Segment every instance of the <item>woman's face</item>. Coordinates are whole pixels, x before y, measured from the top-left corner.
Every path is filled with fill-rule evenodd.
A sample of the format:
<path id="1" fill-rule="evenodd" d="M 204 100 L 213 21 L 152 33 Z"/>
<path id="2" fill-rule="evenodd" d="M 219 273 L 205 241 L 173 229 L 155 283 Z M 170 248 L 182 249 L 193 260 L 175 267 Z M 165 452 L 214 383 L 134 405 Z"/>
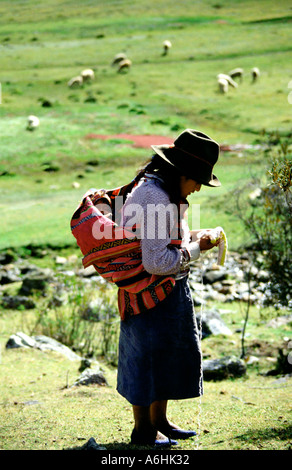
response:
<path id="1" fill-rule="evenodd" d="M 200 191 L 201 187 L 201 183 L 196 182 L 196 181 L 186 177 L 187 176 L 181 176 L 180 181 L 181 196 L 184 198 L 185 198 L 190 194 L 196 191 Z"/>

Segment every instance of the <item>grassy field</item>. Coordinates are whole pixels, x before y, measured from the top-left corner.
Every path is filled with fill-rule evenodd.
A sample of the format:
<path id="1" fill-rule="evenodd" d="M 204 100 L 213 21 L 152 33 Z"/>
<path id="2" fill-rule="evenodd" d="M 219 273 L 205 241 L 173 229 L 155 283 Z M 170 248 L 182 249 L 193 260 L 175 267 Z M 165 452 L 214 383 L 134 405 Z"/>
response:
<path id="1" fill-rule="evenodd" d="M 0 37 L 1 65 L 0 78 L 2 94 L 0 109 L 0 211 L 2 224 L 0 247 L 50 241 L 58 245 L 70 240 L 69 219 L 82 194 L 90 187 L 114 187 L 129 181 L 135 174 L 137 166 L 149 158 L 151 149 L 136 149 L 120 141 L 89 140 L 85 137 L 91 133 L 111 135 L 121 133 L 165 135 L 174 138 L 186 127 L 203 130 L 221 144 L 252 144 L 260 139 L 261 132 L 275 130 L 288 135 L 291 130 L 291 106 L 288 102 L 288 84 L 292 76 L 290 35 L 291 23 L 291 6 L 289 1 L 275 2 L 265 0 L 257 2 L 205 2 L 187 1 L 177 4 L 171 1 L 152 2 L 82 2 L 82 6 L 75 2 L 0 2 Z M 237 153 L 222 153 L 216 173 L 223 181 L 223 187 L 215 192 L 206 187 L 192 202 L 201 204 L 201 226 L 224 225 L 233 248 L 240 246 L 243 240 L 242 228 L 236 219 L 218 211 L 217 203 L 222 195 L 231 194 L 234 188 L 256 175 L 264 179 L 267 163 L 263 155 L 258 151 L 244 151 L 239 159 Z M 242 83 L 223 97 L 217 90 L 216 75 L 238 66 L 243 67 L 246 72 Z M 95 70 L 95 82 L 73 90 L 68 88 L 67 81 L 89 66 Z M 128 73 L 118 74 L 111 62 L 115 53 L 126 52 L 134 64 Z M 29 113 L 40 117 L 40 128 L 34 132 L 26 131 L 26 120 Z M 251 85 L 250 70 L 255 65 L 262 71 L 259 82 Z M 174 44 L 167 57 L 162 55 L 162 43 L 167 38 Z M 72 187 L 74 180 L 80 183 L 79 190 Z M 89 164 L 93 160 L 98 160 L 99 165 L 94 167 Z"/>
<path id="2" fill-rule="evenodd" d="M 0 373 L 0 418 L 0 450 L 48 450 L 79 449 L 92 437 L 109 451 L 138 449 L 129 445 L 133 422 L 131 406 L 116 392 L 116 369 L 100 359 L 100 364 L 108 381 L 108 386 L 71 387 L 79 376 L 79 361 L 71 361 L 56 353 L 39 351 L 31 349 L 4 349 L 5 344 L 12 331 L 26 331 L 29 335 L 33 320 L 32 311 L 12 312 L 4 317 L 0 315 L 0 340 L 1 350 Z M 169 402 L 169 417 L 184 428 L 197 430 L 198 436 L 186 441 L 181 441 L 172 452 L 188 450 L 265 450 L 276 451 L 291 450 L 291 380 L 273 376 L 267 377 L 266 372 L 274 368 L 277 355 L 277 349 L 291 332 L 288 325 L 275 329 L 265 326 L 271 312 L 251 307 L 246 340 L 247 356 L 256 355 L 260 360 L 247 366 L 247 374 L 241 378 L 224 380 L 217 382 L 204 382 L 204 393 L 203 398 Z M 230 336 L 210 336 L 202 341 L 203 358 L 222 357 L 228 355 L 240 356 L 241 346 L 241 335 L 237 332 L 242 326 L 244 307 L 234 303 L 215 306 L 225 312 L 223 321 L 234 333 Z"/>
<path id="3" fill-rule="evenodd" d="M 106 141 L 88 138 L 88 134 L 149 134 L 159 136 L 175 137 L 185 128 L 198 129 L 210 135 L 222 145 L 240 144 L 250 146 L 239 151 L 222 152 L 215 173 L 223 183 L 220 189 L 204 188 L 190 199 L 190 203 L 200 204 L 201 227 L 224 226 L 231 250 L 238 250 L 250 241 L 235 213 L 235 190 L 255 178 L 265 181 L 269 162 L 265 152 L 254 146 L 264 142 L 267 134 L 274 131 L 291 139 L 292 107 L 288 101 L 289 83 L 292 79 L 291 1 L 254 0 L 186 0 L 179 2 L 172 0 L 65 1 L 1 0 L 0 5 L 0 99 L 0 249 L 32 244 L 76 247 L 70 232 L 70 218 L 83 194 L 90 188 L 111 188 L 126 183 L 135 176 L 137 168 L 151 156 L 151 149 L 134 148 L 129 142 L 113 138 Z M 31 350 L 5 350 L 4 345 L 11 333 L 22 329 L 29 330 L 25 312 L 0 312 L 0 385 L 1 407 L 0 448 L 4 450 L 29 449 L 77 449 L 92 436 L 110 450 L 127 449 L 132 425 L 131 409 L 115 391 L 116 369 L 103 364 L 110 387 L 67 388 L 66 383 L 76 379 L 79 365 L 54 355 Z M 249 367 L 246 378 L 205 384 L 205 394 L 200 408 L 198 400 L 172 403 L 171 416 L 183 426 L 200 430 L 199 438 L 180 443 L 180 450 L 249 450 L 291 450 L 290 385 L 262 375 L 273 365 L 263 357 L 260 363 Z M 251 340 L 260 337 L 275 361 L 278 346 L 289 333 L 287 327 L 268 331 L 255 307 L 249 332 Z M 227 340 L 221 337 L 204 342 L 204 355 L 240 354 L 240 338 L 235 334 Z M 235 67 L 245 68 L 243 81 L 226 95 L 219 93 L 216 79 L 217 73 L 227 73 Z M 77 89 L 69 89 L 66 82 L 86 67 L 95 70 L 95 80 Z M 127 73 L 119 73 L 110 63 L 118 52 L 125 52 L 134 64 Z M 243 317 L 238 305 L 232 305 L 225 319 L 232 330 L 242 327 Z M 27 117 L 30 113 L 40 117 L 40 126 L 34 133 L 26 130 Z M 257 83 L 251 83 L 250 69 L 256 65 L 262 73 Z M 162 56 L 162 43 L 167 38 L 173 45 L 167 56 Z M 52 260 L 44 258 L 41 263 L 51 265 Z"/>

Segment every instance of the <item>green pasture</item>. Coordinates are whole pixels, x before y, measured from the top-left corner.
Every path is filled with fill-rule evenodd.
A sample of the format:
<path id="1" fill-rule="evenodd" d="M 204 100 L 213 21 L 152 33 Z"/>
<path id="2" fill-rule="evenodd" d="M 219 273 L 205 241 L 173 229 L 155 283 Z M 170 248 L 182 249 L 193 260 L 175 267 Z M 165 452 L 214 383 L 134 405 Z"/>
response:
<path id="1" fill-rule="evenodd" d="M 34 258 L 32 263 L 56 268 L 54 254 L 67 255 L 77 252 L 70 230 L 70 218 L 82 196 L 90 187 L 111 188 L 130 182 L 137 170 L 151 155 L 151 149 L 134 148 L 131 141 L 115 138 L 116 134 L 155 134 L 153 144 L 159 144 L 159 136 L 175 137 L 185 128 L 198 129 L 208 134 L 223 146 L 241 144 L 239 151 L 223 151 L 213 173 L 223 182 L 219 189 L 205 187 L 189 199 L 191 222 L 193 203 L 200 206 L 200 227 L 224 226 L 231 250 L 240 249 L 251 242 L 236 214 L 236 190 L 257 179 L 265 182 L 270 161 L 262 146 L 268 133 L 276 132 L 288 139 L 292 136 L 292 106 L 287 99 L 292 87 L 291 1 L 253 0 L 93 0 L 76 1 L 70 0 L 0 0 L 0 249 L 30 245 L 56 245 L 44 258 Z M 32 335 L 45 298 L 38 297 L 36 309 L 0 311 L 0 385 L 1 407 L 0 446 L 2 450 L 28 450 L 78 449 L 92 436 L 111 451 L 128 449 L 133 423 L 131 407 L 116 393 L 116 368 L 102 362 L 109 387 L 69 387 L 79 377 L 78 364 L 55 354 L 29 349 L 4 349 L 9 336 L 18 330 Z M 248 366 L 246 377 L 206 383 L 202 401 L 190 400 L 172 403 L 169 416 L 182 427 L 198 429 L 198 438 L 180 442 L 179 450 L 291 450 L 291 431 L 290 382 L 264 374 L 275 366 L 279 349 L 290 334 L 289 324 L 272 330 L 265 323 L 278 314 L 252 305 L 246 333 L 247 355 L 258 355 L 259 361 Z M 211 302 L 206 306 L 224 313 L 224 320 L 233 333 L 230 337 L 212 336 L 202 342 L 203 358 L 213 358 L 234 354 L 240 358 L 242 329 L 247 305 L 237 302 L 215 305 Z M 216 80 L 217 73 L 227 73 L 235 67 L 242 67 L 245 72 L 242 83 L 225 95 L 219 93 Z M 95 81 L 74 89 L 68 88 L 67 81 L 87 67 L 95 70 Z M 125 52 L 132 61 L 132 68 L 123 74 L 110 64 L 118 52 Z M 41 126 L 32 133 L 26 129 L 29 114 L 39 116 Z M 262 71 L 259 80 L 251 84 L 250 69 L 256 66 Z M 162 42 L 168 38 L 173 45 L 167 56 L 162 55 Z M 3 292 L 15 294 L 19 286 L 14 284 L 3 287 Z M 107 140 L 91 139 L 92 133 L 113 136 Z"/>
<path id="2" fill-rule="evenodd" d="M 37 311 L 11 310 L 0 316 L 0 387 L 1 405 L 0 450 L 61 450 L 79 449 L 92 437 L 109 452 L 138 449 L 129 445 L 133 422 L 131 406 L 116 392 L 116 378 L 117 370 L 102 359 L 98 359 L 107 380 L 108 386 L 71 387 L 79 376 L 80 361 L 72 361 L 54 352 L 31 349 L 5 349 L 5 345 L 12 332 L 23 331 L 30 335 L 40 334 L 32 328 L 36 325 Z M 283 325 L 275 329 L 267 326 L 268 319 L 273 315 L 270 309 L 260 309 L 251 305 L 245 343 L 247 358 L 257 355 L 258 361 L 247 365 L 247 374 L 240 378 L 229 378 L 216 382 L 204 380 L 204 396 L 200 399 L 170 401 L 168 409 L 170 419 L 187 429 L 195 429 L 198 435 L 172 448 L 172 452 L 196 450 L 262 450 L 277 451 L 291 450 L 291 408 L 289 404 L 291 393 L 291 379 L 277 376 L 265 376 L 267 372 L 275 367 L 278 348 L 290 334 L 290 325 Z M 239 358 L 241 351 L 241 337 L 240 330 L 247 306 L 234 302 L 230 304 L 216 304 L 215 308 L 220 310 L 225 323 L 232 332 L 231 336 L 211 335 L 202 341 L 203 359 L 217 358 L 233 355 Z M 94 322 L 91 327 L 96 333 L 98 324 Z M 98 338 L 95 332 L 94 341 Z"/>
<path id="3" fill-rule="evenodd" d="M 276 2 L 268 1 L 186 1 L 182 2 L 164 1 L 75 2 L 55 1 L 39 2 L 0 1 L 1 104 L 0 109 L 0 211 L 1 219 L 0 248 L 47 242 L 61 244 L 70 242 L 69 220 L 83 193 L 90 187 L 114 187 L 127 182 L 135 175 L 137 167 L 150 157 L 152 149 L 134 149 L 130 142 L 113 139 L 106 141 L 87 138 L 88 134 L 150 134 L 174 137 L 185 128 L 201 129 L 222 144 L 253 144 L 259 142 L 263 133 L 275 130 L 286 136 L 291 132 L 291 105 L 288 101 L 289 83 L 292 78 L 291 5 L 289 1 Z M 265 178 L 268 161 L 260 150 L 244 150 L 240 153 L 222 152 L 215 174 L 222 179 L 223 187 L 217 190 L 203 189 L 199 195 L 193 196 L 189 202 L 201 205 L 201 226 L 223 225 L 230 238 L 230 246 L 236 249 L 246 240 L 241 226 L 233 215 L 224 211 L 224 199 L 232 200 L 234 188 L 255 176 Z M 226 73 L 234 67 L 242 67 L 246 71 L 242 83 L 225 96 L 218 92 L 216 78 L 217 73 Z M 95 70 L 95 80 L 77 89 L 68 89 L 67 81 L 89 67 Z M 127 73 L 119 73 L 110 63 L 118 52 L 125 52 L 134 64 Z M 38 115 L 41 126 L 32 133 L 25 129 L 28 114 Z M 251 84 L 250 69 L 255 66 L 260 67 L 261 75 L 257 83 Z M 162 56 L 162 43 L 166 38 L 174 44 L 167 56 Z M 71 187 L 74 182 L 81 184 L 78 189 Z"/>

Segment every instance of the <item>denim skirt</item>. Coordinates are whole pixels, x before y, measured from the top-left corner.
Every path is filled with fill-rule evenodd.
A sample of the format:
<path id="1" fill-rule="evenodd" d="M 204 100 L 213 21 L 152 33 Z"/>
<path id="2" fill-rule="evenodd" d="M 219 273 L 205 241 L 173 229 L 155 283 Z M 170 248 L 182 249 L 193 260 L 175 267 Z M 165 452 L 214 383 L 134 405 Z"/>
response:
<path id="1" fill-rule="evenodd" d="M 117 390 L 130 404 L 140 406 L 148 406 L 156 400 L 183 399 L 201 396 L 203 390 L 202 383 L 200 342 L 190 289 L 187 277 L 177 281 L 174 288 L 169 296 L 153 308 L 143 313 L 129 317 L 121 322 L 120 327 Z"/>

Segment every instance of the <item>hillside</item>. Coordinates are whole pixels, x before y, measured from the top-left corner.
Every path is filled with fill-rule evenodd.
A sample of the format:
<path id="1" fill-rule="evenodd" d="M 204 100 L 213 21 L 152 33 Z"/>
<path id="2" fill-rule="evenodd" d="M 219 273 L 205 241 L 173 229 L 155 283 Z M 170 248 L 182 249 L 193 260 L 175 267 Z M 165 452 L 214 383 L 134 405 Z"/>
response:
<path id="1" fill-rule="evenodd" d="M 79 449 L 92 436 L 109 450 L 127 450 L 132 426 L 131 410 L 116 392 L 116 363 L 104 353 L 112 340 L 115 357 L 118 321 L 115 292 L 92 283 L 82 273 L 81 257 L 70 229 L 70 219 L 84 193 L 90 188 L 113 188 L 129 182 L 152 153 L 150 145 L 172 141 L 185 128 L 197 129 L 208 134 L 219 143 L 221 150 L 215 174 L 222 182 L 222 187 L 214 190 L 207 187 L 190 197 L 189 221 L 203 227 L 222 226 L 226 232 L 230 251 L 245 260 L 246 252 L 255 242 L 238 215 L 237 197 L 241 188 L 247 187 L 247 198 L 266 185 L 272 157 L 283 149 L 291 160 L 292 114 L 292 52 L 291 35 L 292 13 L 291 1 L 254 0 L 185 0 L 181 2 L 174 0 L 85 0 L 81 2 L 70 0 L 1 0 L 0 5 L 0 209 L 0 379 L 1 403 L 0 450 L 44 450 Z M 290 375 L 266 376 L 267 372 L 276 365 L 282 350 L 291 346 L 291 323 L 270 327 L 268 322 L 291 311 L 278 305 L 266 308 L 260 301 L 250 305 L 249 298 L 213 298 L 208 298 L 204 308 L 220 312 L 233 334 L 213 336 L 203 341 L 203 356 L 207 359 L 241 354 L 243 330 L 247 308 L 250 314 L 245 338 L 250 360 L 245 377 L 206 382 L 204 400 L 173 404 L 172 413 L 185 426 L 198 428 L 199 438 L 180 444 L 179 450 L 291 450 Z M 88 354 L 98 356 L 108 381 L 109 386 L 69 387 L 78 377 L 79 362 L 72 362 L 56 354 L 30 349 L 5 349 L 9 336 L 19 331 L 31 335 L 37 333 L 55 337 Z M 3 307 L 3 298 L 18 295 L 23 275 L 38 268 L 53 270 L 57 277 L 45 293 L 36 292 L 25 302 Z M 218 73 L 228 74 L 235 68 L 243 68 L 243 79 L 236 77 L 226 93 L 220 91 L 217 81 Z M 93 293 L 97 296 L 101 323 L 81 318 Z M 67 83 L 86 69 L 94 70 L 94 79 L 72 87 Z M 121 52 L 131 60 L 132 66 L 119 72 L 112 59 Z M 69 303 L 52 304 L 59 287 L 69 296 Z M 247 263 L 245 274 L 236 266 L 238 288 L 246 286 Z M 39 118 L 39 126 L 30 131 L 27 126 L 30 114 Z M 232 289 L 234 280 L 227 272 L 225 282 L 217 289 Z M 251 71 L 256 66 L 260 76 L 253 82 Z M 166 39 L 173 45 L 166 53 L 162 45 Z"/>

